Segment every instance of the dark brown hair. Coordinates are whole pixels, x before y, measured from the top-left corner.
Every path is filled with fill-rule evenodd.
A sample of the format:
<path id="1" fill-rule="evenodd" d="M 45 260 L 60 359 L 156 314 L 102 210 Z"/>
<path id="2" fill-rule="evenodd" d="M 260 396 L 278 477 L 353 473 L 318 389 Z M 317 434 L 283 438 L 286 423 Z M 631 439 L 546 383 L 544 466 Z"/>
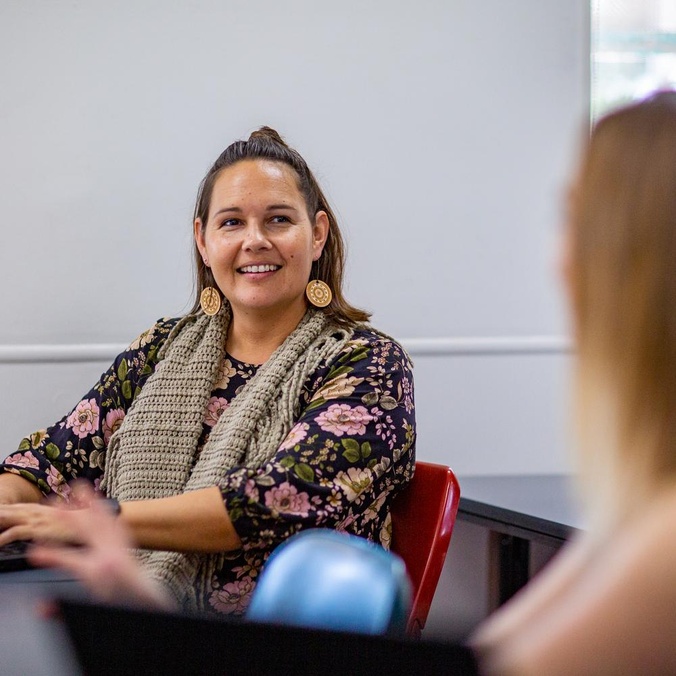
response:
<path id="1" fill-rule="evenodd" d="M 265 160 L 283 163 L 293 169 L 297 179 L 299 190 L 304 199 L 309 217 L 313 219 L 320 210 L 328 214 L 329 232 L 321 257 L 312 265 L 313 277 L 328 284 L 333 294 L 332 302 L 322 310 L 338 326 L 349 327 L 368 320 L 371 314 L 350 305 L 343 296 L 342 287 L 345 259 L 345 247 L 336 217 L 315 178 L 305 161 L 297 151 L 289 147 L 274 129 L 264 126 L 252 133 L 247 141 L 236 141 L 224 150 L 209 170 L 199 186 L 194 213 L 194 221 L 199 218 L 204 228 L 208 220 L 213 188 L 218 177 L 224 169 L 244 160 Z M 195 259 L 195 301 L 191 312 L 197 312 L 200 306 L 200 293 L 208 286 L 217 287 L 212 271 L 205 265 L 195 242 L 194 249 Z"/>

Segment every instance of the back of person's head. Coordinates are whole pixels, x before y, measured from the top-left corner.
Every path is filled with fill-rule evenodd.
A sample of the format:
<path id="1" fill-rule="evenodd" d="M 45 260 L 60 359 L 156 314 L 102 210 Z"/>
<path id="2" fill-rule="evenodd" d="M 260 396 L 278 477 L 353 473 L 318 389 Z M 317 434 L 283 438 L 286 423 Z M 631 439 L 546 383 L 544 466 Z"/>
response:
<path id="1" fill-rule="evenodd" d="M 626 490 L 632 481 L 646 488 L 676 477 L 676 92 L 660 92 L 641 102 L 621 108 L 600 120 L 593 129 L 573 192 L 570 218 L 571 236 L 570 283 L 579 361 L 578 419 L 581 425 L 584 467 L 592 473 L 593 491 L 599 491 L 603 482 L 615 483 L 614 489 Z M 610 501 L 630 498 L 616 496 Z"/>
<path id="2" fill-rule="evenodd" d="M 315 177 L 302 156 L 286 144 L 277 131 L 264 125 L 249 136 L 248 140 L 235 141 L 224 150 L 206 174 L 199 187 L 194 213 L 194 219 L 200 219 L 204 227 L 208 220 L 213 188 L 221 172 L 229 167 L 246 160 L 261 160 L 282 163 L 293 170 L 297 180 L 299 192 L 303 196 L 309 217 L 312 221 L 319 211 L 325 211 L 329 222 L 329 233 L 321 257 L 313 264 L 312 277 L 326 283 L 331 289 L 333 296 L 331 303 L 322 309 L 338 326 L 351 326 L 368 320 L 370 314 L 349 304 L 343 296 L 342 290 L 345 261 L 345 247 L 337 219 Z M 194 249 L 196 277 L 195 300 L 192 312 L 196 312 L 200 305 L 200 294 L 207 286 L 217 287 L 211 271 L 205 264 L 196 245 Z"/>

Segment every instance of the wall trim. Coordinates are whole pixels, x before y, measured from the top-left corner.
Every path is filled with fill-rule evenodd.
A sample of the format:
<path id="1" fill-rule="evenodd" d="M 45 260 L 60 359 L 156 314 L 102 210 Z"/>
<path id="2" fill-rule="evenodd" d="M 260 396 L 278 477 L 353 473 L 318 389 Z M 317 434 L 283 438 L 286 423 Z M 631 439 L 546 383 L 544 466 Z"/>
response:
<path id="1" fill-rule="evenodd" d="M 524 336 L 506 337 L 473 337 L 455 338 L 451 337 L 431 338 L 416 338 L 404 339 L 400 341 L 412 356 L 459 356 L 524 354 L 528 355 L 545 354 L 563 354 L 571 351 L 571 345 L 568 338 L 561 336 Z"/>
<path id="2" fill-rule="evenodd" d="M 570 343 L 567 338 L 559 336 L 522 336 L 518 337 L 476 337 L 454 338 L 450 337 L 406 338 L 399 340 L 413 357 L 439 356 L 506 355 L 513 354 L 535 355 L 542 354 L 560 354 L 570 352 Z M 111 362 L 117 354 L 126 348 L 125 344 L 91 343 L 93 344 L 54 344 L 0 345 L 0 364 L 20 363 Z"/>

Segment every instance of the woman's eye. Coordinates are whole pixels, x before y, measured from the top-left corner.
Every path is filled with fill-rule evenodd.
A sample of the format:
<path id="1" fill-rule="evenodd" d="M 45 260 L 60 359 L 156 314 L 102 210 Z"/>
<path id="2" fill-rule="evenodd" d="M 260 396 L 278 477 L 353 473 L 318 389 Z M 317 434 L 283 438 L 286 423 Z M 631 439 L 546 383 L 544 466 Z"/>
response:
<path id="1" fill-rule="evenodd" d="M 274 216 L 271 220 L 272 223 L 286 223 L 290 222 L 288 216 L 279 215 L 278 216 Z"/>
<path id="2" fill-rule="evenodd" d="M 222 222 L 222 227 L 233 227 L 239 224 L 239 220 L 237 219 L 228 219 Z"/>

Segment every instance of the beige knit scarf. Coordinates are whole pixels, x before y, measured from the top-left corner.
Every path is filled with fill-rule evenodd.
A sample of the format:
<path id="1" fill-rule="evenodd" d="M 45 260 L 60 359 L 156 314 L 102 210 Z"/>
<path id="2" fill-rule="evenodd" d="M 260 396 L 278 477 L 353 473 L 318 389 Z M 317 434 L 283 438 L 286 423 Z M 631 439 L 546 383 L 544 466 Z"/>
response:
<path id="1" fill-rule="evenodd" d="M 224 357 L 224 348 L 231 315 L 227 302 L 219 313 L 212 317 L 201 314 L 186 316 L 175 325 L 159 353 L 160 361 L 130 408 L 120 428 L 110 439 L 101 487 L 107 495 L 122 501 L 159 498 L 225 483 L 228 471 L 236 466 L 259 467 L 272 457 L 298 417 L 300 394 L 307 379 L 322 361 L 336 358 L 353 334 L 329 323 L 322 311 L 309 310 L 298 326 L 239 392 L 218 420 L 201 452 L 196 453 L 206 407 Z M 183 607 L 189 610 L 203 610 L 204 599 L 211 589 L 213 574 L 225 565 L 225 553 L 213 555 L 141 550 L 138 554 L 150 575 L 164 584 Z"/>

